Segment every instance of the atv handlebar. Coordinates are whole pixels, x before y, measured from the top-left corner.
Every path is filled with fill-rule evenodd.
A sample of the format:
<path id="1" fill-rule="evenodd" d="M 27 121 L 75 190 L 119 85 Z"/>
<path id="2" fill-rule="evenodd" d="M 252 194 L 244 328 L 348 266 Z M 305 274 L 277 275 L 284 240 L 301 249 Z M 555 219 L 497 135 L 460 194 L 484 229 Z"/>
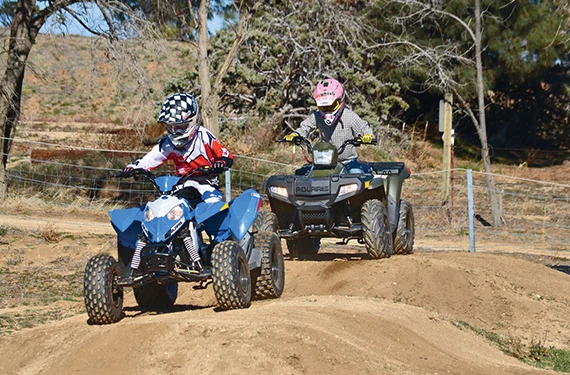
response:
<path id="1" fill-rule="evenodd" d="M 367 145 L 377 145 L 377 139 L 375 138 L 369 143 L 363 143 L 358 136 L 354 138 L 344 141 L 342 145 L 339 147 L 338 152 L 340 154 L 342 153 L 347 145 L 352 145 L 358 147 L 364 144 Z M 310 154 L 312 151 L 312 145 L 308 139 L 300 135 L 299 135 L 291 140 L 287 140 L 284 138 L 277 139 L 276 142 L 282 143 L 286 142 L 287 143 L 293 143 L 296 145 L 300 145 L 304 144 L 307 145 L 308 151 Z"/>
<path id="2" fill-rule="evenodd" d="M 134 168 L 136 169 L 127 170 L 119 172 L 113 175 L 114 178 L 127 178 L 131 177 L 135 178 L 141 175 L 147 178 L 152 182 L 156 177 L 152 172 L 144 169 L 138 168 Z M 228 167 L 220 168 L 212 168 L 209 166 L 204 166 L 193 169 L 181 178 L 187 178 L 195 175 L 199 173 L 203 175 L 218 174 L 223 172 L 229 169 Z"/>
<path id="3" fill-rule="evenodd" d="M 119 172 L 113 175 L 112 177 L 117 178 L 127 178 L 131 177 L 135 178 L 139 176 L 140 175 L 142 175 L 150 179 L 150 180 L 154 180 L 155 177 L 153 173 L 149 171 L 143 169 L 137 168 L 139 169 L 134 169 L 126 170 Z"/>

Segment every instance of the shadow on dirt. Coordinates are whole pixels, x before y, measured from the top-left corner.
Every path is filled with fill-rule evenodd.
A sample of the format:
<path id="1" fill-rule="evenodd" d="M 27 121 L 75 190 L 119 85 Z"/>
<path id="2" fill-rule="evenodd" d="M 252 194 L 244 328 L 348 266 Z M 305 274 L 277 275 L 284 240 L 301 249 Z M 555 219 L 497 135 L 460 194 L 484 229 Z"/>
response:
<path id="1" fill-rule="evenodd" d="M 550 266 L 550 268 L 564 273 L 570 275 L 570 265 L 552 265 L 554 266 Z"/>
<path id="2" fill-rule="evenodd" d="M 126 313 L 124 318 L 134 318 L 139 316 L 152 315 L 158 315 L 174 313 L 199 310 L 206 309 L 210 309 L 214 307 L 213 305 L 204 306 L 188 305 L 180 304 L 176 304 L 171 307 L 159 309 L 157 308 L 147 308 L 143 309 L 138 306 L 134 306 L 126 307 L 122 310 Z"/>
<path id="3" fill-rule="evenodd" d="M 287 260 L 296 261 L 314 261 L 325 262 L 337 260 L 357 261 L 358 260 L 373 260 L 367 253 L 357 254 L 348 254 L 330 253 L 322 252 L 324 253 L 319 253 L 315 255 L 307 255 L 302 257 L 296 258 L 287 257 Z"/>

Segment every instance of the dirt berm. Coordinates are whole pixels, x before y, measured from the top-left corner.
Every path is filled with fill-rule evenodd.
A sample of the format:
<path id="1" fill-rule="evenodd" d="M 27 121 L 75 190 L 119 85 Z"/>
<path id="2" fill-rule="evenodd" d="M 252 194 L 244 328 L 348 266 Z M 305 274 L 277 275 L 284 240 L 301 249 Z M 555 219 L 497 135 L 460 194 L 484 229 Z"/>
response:
<path id="1" fill-rule="evenodd" d="M 570 320 L 569 307 L 570 276 L 524 257 L 503 254 L 433 251 L 418 240 L 415 254 L 380 260 L 367 260 L 360 245 L 344 247 L 327 242 L 322 255 L 311 261 L 286 261 L 286 289 L 281 299 L 254 302 L 249 309 L 225 312 L 217 308 L 211 285 L 206 290 L 194 290 L 191 284 L 182 284 L 175 307 L 169 311 L 151 312 L 140 311 L 130 291 L 126 297 L 124 318 L 117 324 L 102 326 L 89 325 L 85 312 L 62 320 L 0 336 L 0 374 L 327 374 L 548 374 L 503 353 L 498 346 L 465 327 L 470 326 L 496 333 L 515 346 L 537 344 L 569 349 Z M 48 264 L 64 254 L 72 262 L 83 262 L 90 256 L 105 249 L 112 240 L 112 234 L 88 234 L 80 239 L 70 235 L 56 244 L 37 241 L 30 245 L 8 238 L 1 243 L 0 258 L 19 246 L 28 246 L 20 266 L 29 261 L 35 265 Z M 45 308 L 68 308 L 67 304 L 81 307 L 82 301 L 60 301 Z"/>

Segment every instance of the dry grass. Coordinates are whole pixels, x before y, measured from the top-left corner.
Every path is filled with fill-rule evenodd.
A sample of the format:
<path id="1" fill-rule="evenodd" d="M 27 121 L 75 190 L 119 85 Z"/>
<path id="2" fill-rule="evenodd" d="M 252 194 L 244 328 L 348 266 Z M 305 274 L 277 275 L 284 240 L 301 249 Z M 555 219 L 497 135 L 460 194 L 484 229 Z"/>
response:
<path id="1" fill-rule="evenodd" d="M 53 223 L 49 223 L 44 226 L 38 229 L 37 234 L 40 238 L 47 242 L 53 243 L 57 243 L 58 242 L 62 239 L 63 235 L 59 230 L 56 225 L 53 224 Z"/>
<path id="2" fill-rule="evenodd" d="M 76 197 L 74 204 L 63 205 L 54 196 L 49 199 L 37 194 L 32 196 L 26 196 L 23 194 L 17 197 L 12 197 L 2 202 L 2 213 L 44 217 L 44 218 L 55 217 L 64 217 L 75 216 L 91 218 L 95 221 L 102 221 L 108 219 L 107 210 L 111 208 L 107 202 L 95 201 L 91 201 L 86 198 Z M 70 194 L 63 189 L 62 194 Z"/>

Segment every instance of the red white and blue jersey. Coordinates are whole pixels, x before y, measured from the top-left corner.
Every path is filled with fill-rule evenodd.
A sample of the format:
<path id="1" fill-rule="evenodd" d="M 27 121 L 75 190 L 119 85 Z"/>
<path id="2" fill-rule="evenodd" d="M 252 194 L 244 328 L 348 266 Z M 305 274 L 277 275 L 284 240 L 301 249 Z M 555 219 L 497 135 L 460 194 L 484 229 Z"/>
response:
<path id="1" fill-rule="evenodd" d="M 201 125 L 193 137 L 182 149 L 176 148 L 167 135 L 156 145 L 145 156 L 133 163 L 133 167 L 147 170 L 151 170 L 160 166 L 168 160 L 173 160 L 178 174 L 184 175 L 197 168 L 207 166 L 212 166 L 214 162 L 221 161 L 225 163 L 227 167 L 231 167 L 233 160 L 233 156 L 226 147 L 224 147 L 212 133 Z"/>

